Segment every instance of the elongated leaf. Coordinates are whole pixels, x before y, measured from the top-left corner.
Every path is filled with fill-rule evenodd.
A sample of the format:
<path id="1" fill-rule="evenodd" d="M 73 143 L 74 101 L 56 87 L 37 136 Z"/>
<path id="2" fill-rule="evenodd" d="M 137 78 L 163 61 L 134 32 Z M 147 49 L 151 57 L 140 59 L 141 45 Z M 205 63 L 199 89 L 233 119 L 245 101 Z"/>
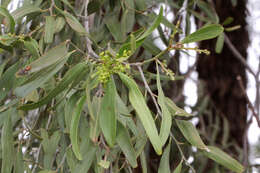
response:
<path id="1" fill-rule="evenodd" d="M 177 125 L 182 133 L 183 135 L 190 144 L 200 149 L 207 150 L 207 151 L 209 150 L 205 144 L 203 142 L 199 135 L 199 134 L 194 126 L 191 122 L 183 120 L 176 120 Z"/>
<path id="2" fill-rule="evenodd" d="M 162 144 L 163 146 L 166 142 L 170 133 L 172 122 L 172 118 L 167 106 L 165 102 L 165 98 L 161 85 L 159 72 L 158 65 L 157 66 L 157 80 L 158 98 L 158 102 L 161 108 L 162 112 L 162 121 L 159 135 L 161 139 Z"/>
<path id="3" fill-rule="evenodd" d="M 141 46 L 143 42 L 145 39 L 146 38 L 156 29 L 161 22 L 163 13 L 163 8 L 161 6 L 160 10 L 160 13 L 159 14 L 156 18 L 152 24 L 140 37 L 136 39 L 136 49 Z M 131 48 L 131 44 L 132 43 L 128 42 L 126 43 L 120 48 L 119 53 L 121 55 L 122 55 L 124 50 L 130 50 Z"/>
<path id="4" fill-rule="evenodd" d="M 16 21 L 21 18 L 31 13 L 38 12 L 42 11 L 41 10 L 40 8 L 32 5 L 27 5 L 23 6 L 19 8 L 12 13 L 12 15 L 15 21 Z"/>
<path id="5" fill-rule="evenodd" d="M 42 144 L 44 152 L 44 159 L 43 164 L 44 162 L 44 168 L 49 169 L 53 168 L 52 167 L 53 158 L 55 155 L 58 145 L 61 135 L 59 131 L 55 131 L 52 136 L 49 137 L 47 131 L 45 129 L 41 129 L 41 133 L 43 140 L 42 139 Z"/>
<path id="6" fill-rule="evenodd" d="M 12 168 L 14 163 L 14 157 L 11 157 L 14 153 L 13 136 L 12 131 L 13 133 L 12 128 L 11 116 L 10 112 L 6 118 L 5 117 L 5 122 L 1 132 L 1 136 L 2 152 L 2 161 L 1 172 L 4 173 L 10 173 L 12 172 Z"/>
<path id="7" fill-rule="evenodd" d="M 224 45 L 224 33 L 223 33 L 219 35 L 217 39 L 216 47 L 215 48 L 215 52 L 219 54 L 221 53 Z"/>
<path id="8" fill-rule="evenodd" d="M 66 23 L 64 18 L 62 17 L 57 17 L 55 21 L 55 33 L 58 33 L 62 30 L 65 25 L 65 23 Z"/>
<path id="9" fill-rule="evenodd" d="M 182 165 L 183 160 L 181 160 L 181 161 L 178 165 L 173 172 L 174 173 L 181 173 Z"/>
<path id="10" fill-rule="evenodd" d="M 206 146 L 209 148 L 209 152 L 205 151 L 203 151 L 204 156 L 205 155 L 211 159 L 215 161 L 228 169 L 233 171 L 237 173 L 242 173 L 244 171 L 244 167 L 237 161 L 221 150 L 220 149 L 213 146 Z"/>
<path id="11" fill-rule="evenodd" d="M 86 99 L 86 95 L 83 95 L 78 102 L 77 107 L 76 107 L 72 116 L 71 126 L 70 131 L 70 137 L 72 145 L 72 148 L 75 155 L 78 160 L 82 160 L 82 156 L 80 152 L 78 141 L 78 129 L 80 118 L 81 112 L 85 103 Z"/>
<path id="12" fill-rule="evenodd" d="M 45 31 L 45 33 L 44 37 L 45 43 L 52 43 L 53 41 L 54 34 L 55 30 L 55 20 L 53 16 L 46 16 Z"/>
<path id="13" fill-rule="evenodd" d="M 65 105 L 65 109 L 64 113 L 65 119 L 66 132 L 68 132 L 69 134 L 71 124 L 72 116 L 71 116 L 73 113 L 74 108 L 76 104 L 80 97 L 80 92 L 77 92 L 75 93 L 71 96 L 70 97 L 66 103 Z"/>
<path id="14" fill-rule="evenodd" d="M 178 107 L 170 98 L 166 97 L 165 96 L 165 101 L 168 108 L 168 109 L 173 116 L 177 115 L 180 116 L 185 116 L 190 117 L 188 116 L 193 116 L 193 115 L 188 113 L 184 110 Z"/>
<path id="15" fill-rule="evenodd" d="M 26 73 L 29 74 L 40 71 L 41 70 L 54 64 L 59 61 L 59 60 L 64 58 L 67 54 L 67 49 L 66 47 L 67 41 L 66 41 L 53 48 L 39 58 L 28 65 L 30 68 L 30 70 Z M 17 76 L 19 76 L 19 73 L 17 73 Z"/>
<path id="16" fill-rule="evenodd" d="M 0 80 L 0 102 L 13 87 L 14 89 L 16 79 L 15 76 L 15 74 L 18 70 L 21 64 L 22 63 L 18 61 L 18 62 L 13 65 L 7 69 L 1 77 Z"/>
<path id="17" fill-rule="evenodd" d="M 205 26 L 194 32 L 189 35 L 182 40 L 181 43 L 186 43 L 197 42 L 199 41 L 211 39 L 216 37 L 221 34 L 224 30 L 224 29 L 221 25 L 217 24 L 213 24 Z"/>
<path id="18" fill-rule="evenodd" d="M 201 0 L 198 0 L 197 3 L 198 7 L 207 15 L 211 22 L 216 23 L 220 22 L 219 21 L 219 19 L 215 11 L 208 3 Z"/>
<path id="19" fill-rule="evenodd" d="M 72 68 L 66 73 L 64 77 L 61 81 L 47 96 L 43 98 L 39 101 L 37 103 L 27 104 L 19 107 L 18 109 L 25 110 L 29 110 L 37 108 L 43 105 L 48 103 L 56 96 L 68 87 L 70 83 L 72 83 L 77 77 L 81 73 L 82 73 L 86 74 L 86 70 L 88 69 L 86 64 L 84 63 L 80 63 L 78 64 Z"/>
<path id="20" fill-rule="evenodd" d="M 39 51 L 39 46 L 36 40 L 35 39 L 31 39 L 27 41 L 24 41 L 24 45 L 27 50 L 31 53 L 34 58 L 38 58 L 40 56 Z"/>
<path id="21" fill-rule="evenodd" d="M 38 173 L 55 173 L 57 171 L 47 170 L 43 170 Z"/>
<path id="22" fill-rule="evenodd" d="M 71 52 L 69 53 L 57 62 L 49 67 L 45 68 L 38 72 L 34 73 L 28 77 L 28 78 L 24 83 L 23 85 L 16 88 L 15 91 L 16 95 L 20 97 L 24 97 L 26 96 L 33 91 L 44 84 L 47 81 L 62 68 L 71 54 L 73 52 Z"/>
<path id="23" fill-rule="evenodd" d="M 1 78 L 1 77 L 5 68 L 5 67 L 9 61 L 9 59 L 7 59 L 3 61 L 0 65 L 0 80 Z"/>
<path id="24" fill-rule="evenodd" d="M 7 9 L 3 7 L 0 7 L 0 15 L 1 15 L 7 18 L 8 22 L 8 26 L 9 30 L 10 33 L 14 33 L 15 29 L 15 22 L 13 18 Z"/>
<path id="25" fill-rule="evenodd" d="M 136 40 L 134 35 L 132 33 L 130 36 L 131 41 L 130 39 L 131 43 L 131 52 L 134 53 L 136 49 Z"/>
<path id="26" fill-rule="evenodd" d="M 101 110 L 99 119 L 99 123 L 102 131 L 106 140 L 110 147 L 113 147 L 115 142 L 116 136 L 116 113 L 117 115 L 116 108 L 116 91 L 115 84 L 113 80 L 114 79 L 110 79 L 106 85 L 105 92 L 105 94 L 102 100 L 101 106 Z"/>
<path id="27" fill-rule="evenodd" d="M 149 109 L 146 104 L 145 100 L 137 85 L 134 81 L 134 80 L 130 78 L 124 74 L 120 73 L 119 75 L 124 84 L 128 87 L 129 91 L 129 99 L 132 105 L 136 111 L 140 119 L 149 138 L 157 154 L 161 155 L 162 153 L 162 145 L 160 137 L 159 137 L 157 129 L 153 118 Z"/>
<path id="28" fill-rule="evenodd" d="M 142 168 L 142 173 L 147 173 L 147 163 L 144 151 L 142 151 L 140 157 L 141 164 Z"/>
<path id="29" fill-rule="evenodd" d="M 170 154 L 171 142 L 169 142 L 169 143 L 165 149 L 161 158 L 159 166 L 158 173 L 170 173 L 170 167 L 169 163 L 170 159 Z"/>
<path id="30" fill-rule="evenodd" d="M 17 173 L 24 172 L 24 166 L 23 155 L 21 146 L 19 144 L 18 150 L 16 154 L 16 158 L 14 168 L 14 173 Z"/>
<path id="31" fill-rule="evenodd" d="M 130 164 L 133 168 L 137 167 L 137 164 L 136 155 L 135 151 L 131 142 L 130 136 L 126 128 L 120 123 L 118 123 L 118 125 L 116 141 L 126 157 Z"/>

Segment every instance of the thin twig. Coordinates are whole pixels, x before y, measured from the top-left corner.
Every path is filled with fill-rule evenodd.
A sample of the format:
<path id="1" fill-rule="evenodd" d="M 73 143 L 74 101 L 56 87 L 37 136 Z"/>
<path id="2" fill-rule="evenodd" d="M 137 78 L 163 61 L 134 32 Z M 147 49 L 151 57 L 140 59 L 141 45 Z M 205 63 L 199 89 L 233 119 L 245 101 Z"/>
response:
<path id="1" fill-rule="evenodd" d="M 84 22 L 84 26 L 87 33 L 89 33 L 89 23 L 90 15 L 89 17 L 87 13 L 87 9 L 89 1 L 90 0 L 85 0 L 85 14 L 84 14 L 86 18 L 85 18 Z M 96 58 L 100 57 L 93 51 L 92 47 L 92 43 L 90 39 L 86 36 L 85 38 L 86 40 L 86 44 L 88 52 L 88 54 L 89 54 L 94 57 Z"/>
<path id="2" fill-rule="evenodd" d="M 155 98 L 153 93 L 150 88 L 146 80 L 142 69 L 141 66 L 137 66 L 138 69 L 140 73 L 142 79 L 144 83 L 146 89 L 149 93 L 154 103 L 157 110 L 158 114 L 162 115 L 161 111 Z"/>
<path id="3" fill-rule="evenodd" d="M 256 112 L 253 105 L 249 99 L 245 89 L 242 82 L 241 76 L 237 76 L 237 79 L 239 83 L 239 85 L 244 95 L 245 96 L 248 103 L 249 109 L 252 111 L 253 115 L 255 118 L 257 122 L 259 129 L 260 127 L 260 121 L 259 116 Z"/>
<path id="4" fill-rule="evenodd" d="M 246 60 L 236 48 L 230 40 L 226 34 L 225 33 L 224 38 L 225 42 L 234 55 L 246 68 L 255 78 L 256 76 L 256 75 L 253 71 L 251 67 L 250 67 L 246 61 Z"/>

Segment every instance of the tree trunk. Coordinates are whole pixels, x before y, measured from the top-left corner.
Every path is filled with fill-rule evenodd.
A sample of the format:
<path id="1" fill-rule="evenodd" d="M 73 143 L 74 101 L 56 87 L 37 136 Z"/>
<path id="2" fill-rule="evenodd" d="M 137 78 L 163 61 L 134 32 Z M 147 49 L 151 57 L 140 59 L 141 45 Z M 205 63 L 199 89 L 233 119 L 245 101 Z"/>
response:
<path id="1" fill-rule="evenodd" d="M 205 82 L 205 87 L 204 94 L 210 96 L 210 99 L 214 106 L 210 108 L 210 111 L 214 117 L 218 116 L 225 117 L 229 123 L 230 132 L 228 142 L 235 142 L 232 146 L 225 149 L 236 156 L 240 155 L 235 146 L 243 149 L 243 136 L 246 128 L 247 110 L 247 101 L 243 94 L 236 77 L 241 76 L 244 86 L 246 83 L 246 77 L 245 68 L 239 60 L 235 56 L 225 43 L 221 54 L 216 54 L 215 49 L 216 39 L 214 40 L 204 41 L 200 44 L 200 48 L 210 50 L 212 54 L 208 55 L 199 54 L 198 61 L 197 70 L 199 74 L 199 79 Z M 214 0 L 215 8 L 221 23 L 228 17 L 233 17 L 234 19 L 230 26 L 241 25 L 241 28 L 232 32 L 227 32 L 225 33 L 243 57 L 247 57 L 248 35 L 246 28 L 246 0 L 238 0 L 236 7 L 232 6 L 231 1 L 223 0 Z M 220 131 L 216 142 L 220 144 L 224 132 L 222 127 L 220 127 Z M 208 117 L 204 116 L 203 118 L 208 126 L 210 123 L 207 124 Z"/>

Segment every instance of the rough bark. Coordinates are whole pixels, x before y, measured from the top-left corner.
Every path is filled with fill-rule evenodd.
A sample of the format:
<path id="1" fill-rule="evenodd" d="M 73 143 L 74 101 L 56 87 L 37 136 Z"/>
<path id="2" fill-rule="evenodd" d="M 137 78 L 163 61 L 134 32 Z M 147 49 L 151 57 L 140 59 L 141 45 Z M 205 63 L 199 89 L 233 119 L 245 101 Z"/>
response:
<path id="1" fill-rule="evenodd" d="M 229 142 L 233 141 L 238 147 L 243 148 L 243 135 L 246 129 L 247 107 L 247 102 L 236 79 L 238 75 L 242 77 L 244 85 L 246 84 L 246 79 L 245 68 L 237 58 L 233 54 L 225 43 L 221 54 L 214 53 L 216 40 L 211 40 L 209 41 L 203 41 L 200 45 L 201 48 L 211 50 L 211 55 L 209 56 L 201 54 L 198 58 L 198 63 L 197 70 L 199 74 L 199 79 L 205 82 L 205 93 L 208 94 L 215 107 L 210 110 L 214 116 L 225 116 L 229 122 L 230 132 Z M 232 25 L 241 25 L 241 28 L 232 32 L 226 32 L 226 34 L 234 45 L 243 56 L 243 57 L 247 57 L 248 35 L 246 28 L 246 0 L 241 0 L 237 1 L 237 5 L 234 7 L 229 0 L 215 0 L 215 8 L 220 20 L 220 23 L 224 21 L 229 16 L 234 18 Z M 238 155 L 233 147 L 228 150 L 233 154 Z"/>

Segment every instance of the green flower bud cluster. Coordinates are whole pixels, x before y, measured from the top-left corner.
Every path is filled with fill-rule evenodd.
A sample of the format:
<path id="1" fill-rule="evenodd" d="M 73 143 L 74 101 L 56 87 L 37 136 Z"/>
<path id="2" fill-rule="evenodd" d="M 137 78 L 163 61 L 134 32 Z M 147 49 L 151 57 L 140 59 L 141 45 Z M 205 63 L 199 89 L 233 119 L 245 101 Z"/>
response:
<path id="1" fill-rule="evenodd" d="M 122 73 L 126 72 L 127 69 L 131 69 L 130 68 L 129 64 L 124 64 L 123 61 L 127 59 L 130 55 L 131 53 L 132 52 L 124 50 L 123 54 L 121 57 L 119 54 L 113 55 L 108 51 L 101 52 L 99 55 L 100 57 L 100 61 L 102 61 L 98 64 L 97 69 L 98 80 L 102 83 L 106 83 L 109 79 L 112 74 L 119 73 L 121 72 Z"/>

